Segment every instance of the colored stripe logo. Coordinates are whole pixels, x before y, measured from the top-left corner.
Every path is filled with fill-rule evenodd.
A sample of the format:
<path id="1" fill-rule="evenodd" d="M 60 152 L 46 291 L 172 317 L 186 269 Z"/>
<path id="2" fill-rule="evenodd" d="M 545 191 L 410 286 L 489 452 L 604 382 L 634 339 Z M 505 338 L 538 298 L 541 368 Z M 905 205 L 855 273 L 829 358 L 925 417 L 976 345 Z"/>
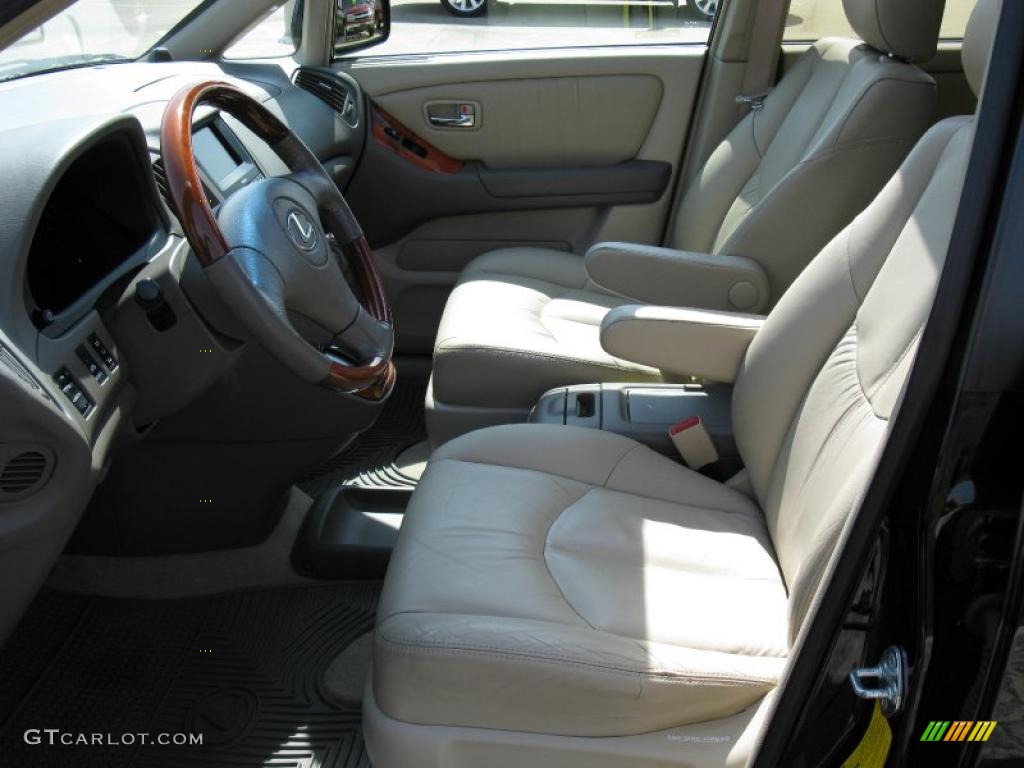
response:
<path id="1" fill-rule="evenodd" d="M 976 742 L 983 742 L 988 740 L 997 725 L 997 721 L 930 721 L 919 741 Z"/>

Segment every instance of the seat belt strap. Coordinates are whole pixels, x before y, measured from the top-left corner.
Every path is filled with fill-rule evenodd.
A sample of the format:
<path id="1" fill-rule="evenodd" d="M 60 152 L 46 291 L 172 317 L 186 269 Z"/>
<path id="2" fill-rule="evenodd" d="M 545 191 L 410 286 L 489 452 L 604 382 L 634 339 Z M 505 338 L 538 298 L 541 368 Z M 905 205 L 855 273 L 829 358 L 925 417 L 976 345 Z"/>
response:
<path id="1" fill-rule="evenodd" d="M 718 461 L 719 456 L 709 434 L 698 415 L 673 424 L 669 429 L 669 436 L 686 465 L 695 471 Z"/>
<path id="2" fill-rule="evenodd" d="M 788 5 L 787 0 L 758 0 L 751 30 L 751 41 L 742 86 L 741 95 L 735 99 L 740 106 L 741 117 L 746 115 L 748 111 L 757 111 L 761 109 L 775 82 L 779 56 L 779 44 Z"/>

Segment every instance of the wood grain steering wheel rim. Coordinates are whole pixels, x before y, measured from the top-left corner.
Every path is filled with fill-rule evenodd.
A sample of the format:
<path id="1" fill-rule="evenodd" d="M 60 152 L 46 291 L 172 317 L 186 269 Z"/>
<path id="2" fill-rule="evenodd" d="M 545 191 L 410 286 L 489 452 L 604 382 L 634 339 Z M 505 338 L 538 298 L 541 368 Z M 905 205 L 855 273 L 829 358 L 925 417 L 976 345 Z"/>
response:
<path id="1" fill-rule="evenodd" d="M 200 105 L 209 105 L 233 116 L 267 144 L 292 172 L 290 177 L 315 192 L 320 222 L 339 247 L 348 265 L 358 302 L 367 314 L 390 329 L 392 325 L 392 314 L 371 250 L 359 225 L 342 195 L 312 152 L 283 122 L 261 104 L 234 86 L 222 81 L 204 81 L 181 89 L 170 101 L 163 116 L 161 131 L 161 146 L 168 186 L 181 226 L 200 264 L 207 270 L 225 257 L 232 249 L 208 201 L 200 178 L 192 143 L 194 113 Z M 371 400 L 381 400 L 390 395 L 397 375 L 391 359 L 392 350 L 389 346 L 366 359 L 350 365 L 325 355 L 325 375 L 318 383 L 335 391 L 355 394 Z"/>

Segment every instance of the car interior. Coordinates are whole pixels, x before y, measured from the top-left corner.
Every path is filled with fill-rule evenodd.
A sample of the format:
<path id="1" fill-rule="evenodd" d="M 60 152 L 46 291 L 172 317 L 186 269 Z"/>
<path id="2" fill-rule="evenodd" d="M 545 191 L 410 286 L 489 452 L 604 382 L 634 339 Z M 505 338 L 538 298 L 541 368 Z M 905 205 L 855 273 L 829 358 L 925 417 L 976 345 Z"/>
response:
<path id="1" fill-rule="evenodd" d="M 178 19 L 130 59 L 22 69 L 30 45 L 77 4 L 45 0 L 14 4 L 0 31 L 0 511 L 0 765 L 536 766 L 752 766 L 900 413 L 953 236 L 1002 5 L 1000 0 L 841 0 L 835 12 L 852 34 L 788 40 L 785 30 L 800 1 L 701 3 L 706 41 L 387 54 L 373 45 L 402 29 L 398 3 L 350 4 L 305 0 L 186 1 Z M 30 728 L 59 727 L 78 732 L 201 732 L 203 748 L 184 752 L 162 743 L 76 748 L 46 757 L 21 736 Z M 295 50 L 272 58 L 225 55 L 271 13 L 285 14 Z M 464 15 L 436 8 L 452 24 L 475 23 L 483 4 Z M 950 12 L 963 16 L 961 33 L 945 33 Z"/>

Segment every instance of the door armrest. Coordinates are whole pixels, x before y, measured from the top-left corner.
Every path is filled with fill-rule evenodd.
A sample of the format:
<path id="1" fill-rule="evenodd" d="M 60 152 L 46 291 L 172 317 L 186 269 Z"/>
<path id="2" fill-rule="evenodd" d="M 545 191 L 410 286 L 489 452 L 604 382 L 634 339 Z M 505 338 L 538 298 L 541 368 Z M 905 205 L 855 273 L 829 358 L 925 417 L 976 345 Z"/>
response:
<path id="1" fill-rule="evenodd" d="M 764 316 L 686 308 L 655 306 L 626 305 L 612 309 L 603 320 L 600 332 L 601 346 L 611 355 L 638 363 L 653 366 L 669 374 L 695 376 L 718 382 L 730 383 L 734 381 L 750 343 L 764 323 Z"/>
<path id="2" fill-rule="evenodd" d="M 688 306 L 727 311 L 756 312 L 765 307 L 769 296 L 768 279 L 763 269 L 757 262 L 745 257 L 702 253 L 618 242 L 601 242 L 590 248 L 584 258 L 589 279 L 600 288 L 641 303 L 675 306 Z"/>

